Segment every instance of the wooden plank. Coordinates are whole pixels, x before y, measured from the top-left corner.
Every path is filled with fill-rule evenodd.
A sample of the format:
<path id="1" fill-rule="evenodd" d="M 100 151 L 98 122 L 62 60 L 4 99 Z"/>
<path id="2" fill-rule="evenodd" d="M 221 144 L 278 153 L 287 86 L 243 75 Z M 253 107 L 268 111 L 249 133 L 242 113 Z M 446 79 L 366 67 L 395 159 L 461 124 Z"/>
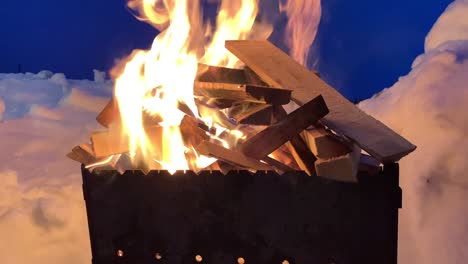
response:
<path id="1" fill-rule="evenodd" d="M 122 136 L 120 130 L 116 129 L 111 129 L 107 131 L 92 132 L 90 137 L 93 146 L 94 152 L 97 158 L 106 157 L 112 155 L 128 152 L 130 151 L 128 140 L 127 138 Z"/>
<path id="2" fill-rule="evenodd" d="M 328 109 L 322 97 L 318 96 L 306 104 L 305 104 L 288 115 L 283 120 L 272 125 L 261 131 L 254 136 L 250 138 L 239 146 L 239 149 L 246 155 L 257 159 L 261 159 L 266 156 L 298 134 L 303 130 L 316 122 L 328 113 Z"/>
<path id="3" fill-rule="evenodd" d="M 91 140 L 93 147 L 94 152 L 96 157 L 99 158 L 117 154 L 125 153 L 130 151 L 130 147 L 129 145 L 128 138 L 122 134 L 120 129 L 118 126 L 114 127 L 112 125 L 108 131 L 93 132 L 91 135 Z M 155 143 L 160 141 L 163 133 L 163 127 L 157 126 L 152 126 L 145 129 L 148 139 L 155 142 Z"/>
<path id="4" fill-rule="evenodd" d="M 264 86 L 245 84 L 216 83 L 215 83 L 194 81 L 194 95 L 198 96 L 202 96 L 219 99 L 227 99 L 237 101 L 246 101 L 281 105 L 289 103 L 291 98 L 291 90 L 279 88 L 275 88 Z"/>
<path id="5" fill-rule="evenodd" d="M 331 111 L 321 122 L 339 134 L 349 137 L 370 154 L 383 162 L 394 162 L 415 150 L 416 146 L 411 143 L 374 118 L 368 115 L 346 99 L 337 91 L 331 87 L 314 74 L 291 58 L 268 41 L 226 41 L 225 47 L 235 55 L 271 86 L 280 87 L 286 87 L 293 90 L 292 99 L 301 105 L 320 94 L 323 96 Z"/>
<path id="6" fill-rule="evenodd" d="M 332 133 L 327 131 L 323 128 L 316 128 L 312 129 L 308 129 L 303 132 L 303 135 L 308 146 L 311 151 L 319 158 L 323 159 L 327 159 L 344 155 L 352 151 L 350 147 L 349 147 L 338 139 L 337 136 Z"/>
<path id="7" fill-rule="evenodd" d="M 244 68 L 244 72 L 246 79 L 247 83 L 255 85 L 268 86 L 268 84 L 261 79 L 254 71 L 247 66 Z"/>
<path id="8" fill-rule="evenodd" d="M 308 174 L 312 176 L 316 176 L 315 168 L 315 164 L 314 164 L 317 159 L 308 147 L 300 135 L 296 135 L 290 139 L 290 144 L 286 144 L 296 162 L 302 170 L 303 170 Z M 277 122 L 282 120 L 287 117 L 287 113 L 282 106 L 274 106 L 273 109 L 274 114 L 273 115 Z"/>
<path id="9" fill-rule="evenodd" d="M 88 146 L 81 146 L 85 144 L 81 144 L 80 146 L 75 146 L 70 153 L 67 154 L 67 157 L 73 160 L 81 163 L 85 165 L 88 165 L 93 163 L 97 160 L 96 159 L 93 154 L 89 152 L 89 148 L 86 147 Z"/>
<path id="10" fill-rule="evenodd" d="M 261 162 L 253 158 L 248 157 L 239 151 L 233 150 L 228 149 L 210 142 L 205 141 L 196 147 L 196 151 L 200 154 L 213 157 L 218 159 L 244 168 L 258 170 L 273 170 L 273 168 L 268 165 Z"/>
<path id="11" fill-rule="evenodd" d="M 96 118 L 96 121 L 103 126 L 107 128 L 110 124 L 119 119 L 119 115 L 120 115 L 116 98 L 112 98 L 108 103 L 98 115 Z"/>
<path id="12" fill-rule="evenodd" d="M 240 84 L 244 83 L 248 83 L 244 73 L 244 70 L 240 69 L 235 69 L 223 67 L 207 65 L 202 63 L 198 64 L 197 73 L 195 81 L 207 82 L 228 83 Z"/>
<path id="13" fill-rule="evenodd" d="M 267 104 L 249 103 L 240 103 L 242 104 L 237 104 L 233 106 L 227 110 L 227 115 L 231 118 L 233 118 L 236 122 L 240 124 L 261 125 L 271 125 L 272 119 L 273 110 L 272 106 Z"/>
<path id="14" fill-rule="evenodd" d="M 316 168 L 317 175 L 323 177 L 336 180 L 348 182 L 357 182 L 357 175 L 359 160 L 360 160 L 361 150 L 360 148 L 356 146 L 353 151 L 342 156 L 330 158 L 331 159 L 318 159 L 315 164 Z"/>

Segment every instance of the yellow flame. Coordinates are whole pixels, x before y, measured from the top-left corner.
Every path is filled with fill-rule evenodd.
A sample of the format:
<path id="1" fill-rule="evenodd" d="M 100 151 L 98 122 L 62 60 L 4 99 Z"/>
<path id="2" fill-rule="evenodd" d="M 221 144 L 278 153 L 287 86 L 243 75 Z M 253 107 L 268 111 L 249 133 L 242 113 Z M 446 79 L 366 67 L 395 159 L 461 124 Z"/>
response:
<path id="1" fill-rule="evenodd" d="M 225 40 L 229 40 L 246 39 L 251 31 L 255 21 L 258 11 L 258 0 L 242 0 L 238 1 L 224 0 L 221 3 L 219 12 L 217 18 L 217 31 L 213 34 L 213 38 L 211 43 L 208 47 L 204 56 L 202 62 L 209 65 L 215 65 L 227 67 L 233 67 L 238 66 L 239 60 L 224 48 L 224 44 Z"/>
<path id="2" fill-rule="evenodd" d="M 224 48 L 224 41 L 232 39 L 246 39 L 251 31 L 258 13 L 258 0 L 241 0 L 237 1 L 223 0 L 220 5 L 219 15 L 216 21 L 216 31 L 212 32 L 212 28 L 207 24 L 203 25 L 199 0 L 129 0 L 128 7 L 135 11 L 138 18 L 152 25 L 162 32 L 154 39 L 151 49 L 147 51 L 137 50 L 125 61 L 125 66 L 116 80 L 114 88 L 120 111 L 123 135 L 128 137 L 129 147 L 132 157 L 140 157 L 150 165 L 153 160 L 169 171 L 189 169 L 191 164 L 196 164 L 197 168 L 213 163 L 213 159 L 209 159 L 195 153 L 196 161 L 186 161 L 186 150 L 194 151 L 194 146 L 184 146 L 179 125 L 185 113 L 180 110 L 182 105 L 187 107 L 198 120 L 212 120 L 210 127 L 216 128 L 217 133 L 211 136 L 213 140 L 217 140 L 230 149 L 240 139 L 244 138 L 243 134 L 232 127 L 224 127 L 228 122 L 222 123 L 220 119 L 211 117 L 215 110 L 200 112 L 197 108 L 193 94 L 193 82 L 196 76 L 198 63 L 203 62 L 212 65 L 235 67 L 240 62 Z M 157 125 L 162 127 L 161 135 L 148 134 L 145 122 L 145 115 L 157 116 L 159 121 Z M 221 131 L 226 135 L 221 138 Z"/>
<path id="3" fill-rule="evenodd" d="M 303 65 L 307 65 L 310 46 L 312 45 L 316 36 L 321 16 L 321 4 L 320 0 L 285 0 L 286 2 L 282 5 L 280 1 L 280 11 L 285 12 L 288 18 L 288 21 L 286 31 L 286 42 L 290 50 L 290 55 L 298 62 Z"/>

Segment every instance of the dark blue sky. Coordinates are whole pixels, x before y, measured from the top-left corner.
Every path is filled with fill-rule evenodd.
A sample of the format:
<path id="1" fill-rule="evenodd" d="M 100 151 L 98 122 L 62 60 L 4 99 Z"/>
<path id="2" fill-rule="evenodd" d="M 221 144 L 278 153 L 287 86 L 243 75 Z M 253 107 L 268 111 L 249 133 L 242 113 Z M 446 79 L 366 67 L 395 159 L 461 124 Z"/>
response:
<path id="1" fill-rule="evenodd" d="M 92 69 L 108 70 L 112 67 L 114 59 L 126 55 L 136 48 L 148 48 L 157 32 L 148 25 L 138 21 L 127 11 L 124 0 L 85 0 L 75 1 L 53 0 L 31 0 L 15 1 L 2 1 L 0 8 L 0 72 L 16 72 L 18 63 L 22 65 L 22 71 L 37 72 L 44 69 L 65 73 L 69 78 L 92 78 Z M 424 0 L 400 0 L 386 1 L 364 0 L 355 1 L 341 0 L 322 0 L 323 15 L 313 53 L 319 58 L 318 68 L 324 79 L 338 89 L 350 99 L 365 98 L 394 83 L 398 77 L 407 73 L 414 58 L 423 52 L 424 38 L 438 17 L 451 1 L 447 0 L 430 1 Z M 278 29 L 283 24 L 278 22 Z"/>

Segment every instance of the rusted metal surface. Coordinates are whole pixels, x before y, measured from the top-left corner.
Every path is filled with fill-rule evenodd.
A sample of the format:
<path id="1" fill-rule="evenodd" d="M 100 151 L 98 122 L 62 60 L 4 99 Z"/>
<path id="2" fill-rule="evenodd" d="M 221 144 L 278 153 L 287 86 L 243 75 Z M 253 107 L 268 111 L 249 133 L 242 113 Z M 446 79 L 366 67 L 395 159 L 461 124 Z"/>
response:
<path id="1" fill-rule="evenodd" d="M 243 258 L 246 264 L 281 263 L 328 264 L 365 263 L 396 264 L 398 212 L 401 202 L 401 191 L 398 185 L 398 164 L 389 164 L 377 175 L 372 176 L 360 175 L 360 183 L 346 183 L 308 176 L 303 172 L 292 172 L 281 175 L 271 172 L 258 172 L 253 174 L 246 171 L 233 171 L 226 175 L 219 172 L 204 171 L 198 174 L 191 172 L 177 172 L 174 176 L 165 171 L 153 171 L 146 175 L 139 171 L 128 171 L 121 175 L 115 171 L 90 172 L 82 167 L 84 197 L 86 202 L 93 259 L 92 264 L 127 263 L 131 264 L 162 263 L 238 263 L 238 258 Z"/>

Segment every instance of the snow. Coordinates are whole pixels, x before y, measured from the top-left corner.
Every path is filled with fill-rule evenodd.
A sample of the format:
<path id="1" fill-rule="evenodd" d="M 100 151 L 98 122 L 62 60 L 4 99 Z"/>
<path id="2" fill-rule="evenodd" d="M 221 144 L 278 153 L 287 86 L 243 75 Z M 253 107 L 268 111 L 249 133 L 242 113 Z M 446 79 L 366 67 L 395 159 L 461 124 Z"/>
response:
<path id="1" fill-rule="evenodd" d="M 359 105 L 365 111 L 382 121 L 418 146 L 418 149 L 400 162 L 401 176 L 401 185 L 403 189 L 403 209 L 400 215 L 399 246 L 399 263 L 468 263 L 468 209 L 468 152 L 468 64 L 468 26 L 466 16 L 468 12 L 468 0 L 459 0 L 450 5 L 434 26 L 426 39 L 426 52 L 415 59 L 411 71 L 407 76 L 401 77 L 397 83 Z"/>
<path id="2" fill-rule="evenodd" d="M 0 190 L 0 264 L 34 263 L 90 263 L 90 249 L 85 210 L 81 187 L 81 176 L 78 164 L 65 158 L 65 154 L 75 145 L 88 141 L 89 132 L 99 128 L 94 118 L 111 96 L 112 85 L 109 81 L 96 83 L 85 80 L 67 80 L 63 74 L 53 74 L 45 70 L 37 74 L 0 74 L 0 113 L 4 112 L 4 120 L 0 124 L 0 178 L 2 182 Z M 89 94 L 92 89 L 97 94 L 108 95 L 102 97 Z"/>
<path id="3" fill-rule="evenodd" d="M 84 202 L 82 195 L 79 164 L 64 157 L 73 146 L 88 141 L 89 132 L 100 128 L 94 118 L 112 94 L 112 82 L 106 79 L 105 74 L 95 70 L 95 80 L 69 80 L 64 74 L 42 71 L 37 74 L 0 74 L 0 178 L 2 183 L 0 187 L 0 258 L 1 264 L 34 263 L 60 264 L 65 263 L 89 263 L 91 258 Z M 468 26 L 464 14 L 468 14 L 468 0 L 458 0 L 450 5 L 434 26 L 426 40 L 426 52 L 415 59 L 410 73 L 402 78 L 393 86 L 384 90 L 370 99 L 360 103 L 359 107 L 374 116 L 417 145 L 418 150 L 401 160 L 401 184 L 404 191 L 403 208 L 400 215 L 399 246 L 399 263 L 468 263 L 468 202 L 468 166 L 466 161 L 468 156 L 468 117 L 467 113 L 468 97 Z"/>

